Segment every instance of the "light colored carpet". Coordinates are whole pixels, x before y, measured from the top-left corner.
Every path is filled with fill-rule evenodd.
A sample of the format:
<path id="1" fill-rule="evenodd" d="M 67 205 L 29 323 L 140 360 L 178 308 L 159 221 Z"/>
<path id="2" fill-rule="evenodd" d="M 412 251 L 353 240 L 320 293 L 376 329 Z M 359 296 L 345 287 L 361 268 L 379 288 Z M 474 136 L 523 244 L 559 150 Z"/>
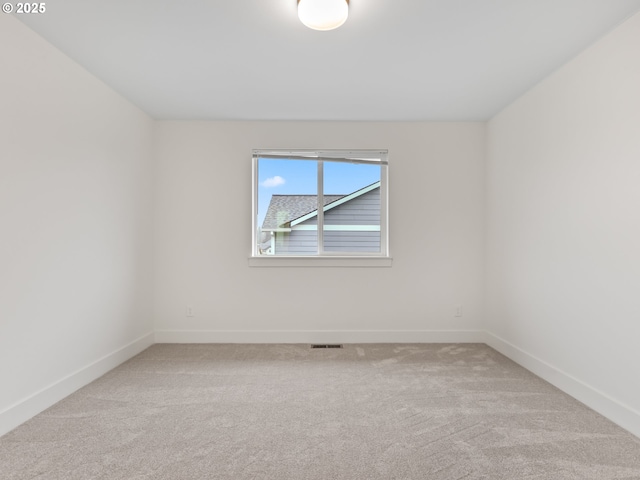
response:
<path id="1" fill-rule="evenodd" d="M 18 479 L 227 479 L 231 480 L 422 479 L 550 479 L 640 479 L 640 440 L 482 344 L 368 344 L 346 345 L 344 349 L 311 350 L 308 345 L 155 345 L 6 435 L 0 438 L 0 479 Z"/>

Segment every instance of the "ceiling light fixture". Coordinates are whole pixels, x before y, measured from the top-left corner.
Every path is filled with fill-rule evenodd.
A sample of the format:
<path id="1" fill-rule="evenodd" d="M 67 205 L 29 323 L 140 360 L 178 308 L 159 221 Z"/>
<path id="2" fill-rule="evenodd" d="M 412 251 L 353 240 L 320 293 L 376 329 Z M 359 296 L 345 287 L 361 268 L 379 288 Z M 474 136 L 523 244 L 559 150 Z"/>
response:
<path id="1" fill-rule="evenodd" d="M 348 14 L 348 6 L 349 0 L 298 0 L 298 14 L 299 18 L 304 25 L 312 29 L 324 31 L 331 30 L 338 28 L 347 20 Z"/>

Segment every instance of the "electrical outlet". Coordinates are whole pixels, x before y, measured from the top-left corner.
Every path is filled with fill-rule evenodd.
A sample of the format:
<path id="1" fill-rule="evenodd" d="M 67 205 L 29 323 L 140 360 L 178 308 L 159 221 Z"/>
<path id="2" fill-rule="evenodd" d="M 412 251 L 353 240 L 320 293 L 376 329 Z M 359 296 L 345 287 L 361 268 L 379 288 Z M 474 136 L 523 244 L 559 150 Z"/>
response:
<path id="1" fill-rule="evenodd" d="M 194 313 L 193 308 L 192 306 L 187 306 L 186 309 L 186 316 L 189 317 L 194 317 Z"/>
<path id="2" fill-rule="evenodd" d="M 457 317 L 461 317 L 462 315 L 462 307 L 463 306 L 459 305 L 455 307 L 455 312 L 454 316 Z"/>

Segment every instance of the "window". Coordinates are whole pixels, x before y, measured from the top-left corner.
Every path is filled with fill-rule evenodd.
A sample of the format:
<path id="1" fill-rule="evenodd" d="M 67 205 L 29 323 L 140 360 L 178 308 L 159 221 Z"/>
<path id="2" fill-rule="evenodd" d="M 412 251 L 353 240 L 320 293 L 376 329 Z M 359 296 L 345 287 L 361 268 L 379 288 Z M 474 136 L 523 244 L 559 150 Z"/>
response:
<path id="1" fill-rule="evenodd" d="M 254 194 L 253 211 L 253 258 L 293 257 L 297 258 L 322 257 L 334 258 L 359 257 L 368 258 L 377 257 L 388 258 L 387 199 L 387 151 L 308 151 L 283 151 L 257 150 L 253 153 Z"/>

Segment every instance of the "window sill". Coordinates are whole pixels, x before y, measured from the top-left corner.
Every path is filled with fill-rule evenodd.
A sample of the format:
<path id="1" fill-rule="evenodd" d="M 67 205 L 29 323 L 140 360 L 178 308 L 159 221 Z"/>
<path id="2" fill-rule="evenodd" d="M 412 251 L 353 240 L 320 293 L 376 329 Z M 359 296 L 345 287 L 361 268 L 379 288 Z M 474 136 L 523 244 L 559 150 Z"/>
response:
<path id="1" fill-rule="evenodd" d="M 262 257 L 250 257 L 248 260 L 249 267 L 336 267 L 359 268 L 371 268 L 392 267 L 392 257 L 387 257 L 329 256 L 319 256 L 313 257 L 299 256 L 264 256 Z"/>

